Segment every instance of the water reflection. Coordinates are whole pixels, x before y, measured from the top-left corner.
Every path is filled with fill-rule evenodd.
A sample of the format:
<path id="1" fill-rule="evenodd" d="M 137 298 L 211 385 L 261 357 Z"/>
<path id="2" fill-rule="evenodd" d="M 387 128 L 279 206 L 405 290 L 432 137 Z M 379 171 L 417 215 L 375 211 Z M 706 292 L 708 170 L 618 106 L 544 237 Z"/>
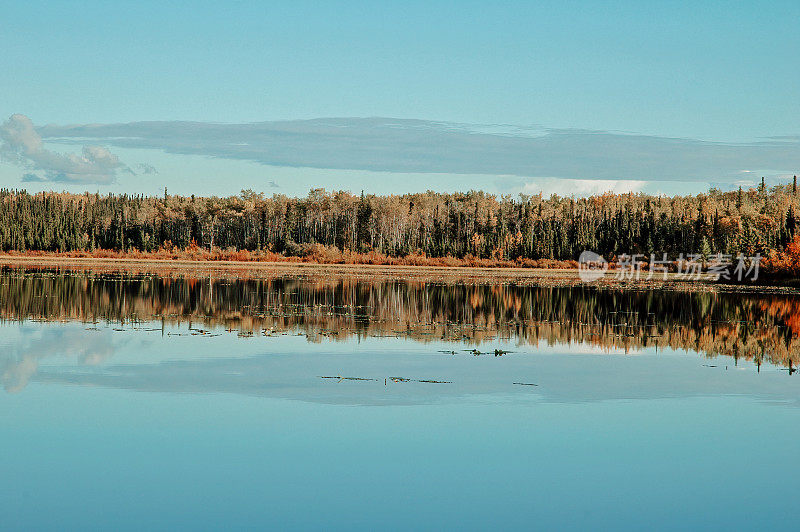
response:
<path id="1" fill-rule="evenodd" d="M 9 481 L 4 492 L 13 528 L 107 527 L 150 519 L 156 529 L 166 524 L 253 528 L 264 521 L 287 528 L 330 528 L 332 516 L 357 517 L 366 529 L 394 514 L 420 528 L 466 523 L 464 527 L 489 528 L 502 513 L 519 528 L 535 523 L 553 528 L 620 528 L 629 523 L 677 529 L 688 521 L 733 529 L 754 521 L 748 506 L 732 503 L 726 487 L 745 484 L 757 492 L 790 492 L 796 485 L 795 461 L 800 414 L 797 380 L 786 376 L 796 365 L 796 299 L 782 296 L 630 291 L 591 288 L 529 287 L 275 278 L 254 280 L 7 271 L 0 275 L 0 376 L 9 393 L 28 385 L 23 394 L 0 396 L 0 423 L 6 430 L 0 448 Z M 768 496 L 757 523 L 791 530 L 792 518 Z M 85 501 L 94 501 L 106 511 L 87 514 Z M 308 486 L 320 487 L 314 505 L 308 506 Z M 765 447 L 769 448 L 752 461 L 745 451 Z M 694 353 L 730 355 L 707 361 Z M 757 369 L 759 360 L 776 362 L 777 367 Z M 360 380 L 320 378 L 342 375 Z"/>
<path id="2" fill-rule="evenodd" d="M 287 331 L 303 333 L 312 342 L 353 337 L 402 337 L 424 342 L 442 340 L 478 345 L 499 339 L 511 339 L 523 344 L 587 343 L 606 349 L 670 348 L 696 351 L 709 356 L 726 356 L 796 368 L 800 352 L 800 297 L 788 295 L 680 292 L 661 290 L 621 290 L 590 286 L 556 287 L 380 282 L 340 279 L 307 280 L 283 277 L 268 279 L 224 279 L 80 272 L 62 273 L 5 269 L 0 272 L 0 317 L 4 320 L 28 320 L 106 322 L 124 325 L 156 322 L 156 326 L 191 323 L 196 334 L 204 328 L 224 327 L 244 335 L 269 335 Z"/>
<path id="3" fill-rule="evenodd" d="M 116 351 L 117 343 L 112 337 L 109 331 L 101 331 L 100 334 L 87 336 L 83 329 L 56 328 L 40 329 L 28 329 L 24 328 L 19 330 L 19 335 L 11 345 L 0 348 L 0 383 L 7 392 L 17 392 L 24 388 L 38 369 L 41 362 L 56 357 L 62 357 L 74 361 L 83 366 L 96 366 L 108 361 Z"/>
<path id="4" fill-rule="evenodd" d="M 17 327 L 10 324 L 0 325 L 0 333 L 19 332 L 10 350 L 0 350 L 0 373 L 7 392 L 19 392 L 28 382 L 138 391 L 189 394 L 219 393 L 298 400 L 331 404 L 398 405 L 441 403 L 471 397 L 499 397 L 506 401 L 536 398 L 547 401 L 582 402 L 615 399 L 644 399 L 731 395 L 746 395 L 766 400 L 797 404 L 796 379 L 787 379 L 775 368 L 757 375 L 755 365 L 743 362 L 737 367 L 725 360 L 709 363 L 696 356 L 667 352 L 654 356 L 654 349 L 641 350 L 636 356 L 619 356 L 623 352 L 586 345 L 528 346 L 499 341 L 495 345 L 506 353 L 495 357 L 494 350 L 462 349 L 444 350 L 448 343 L 410 341 L 400 338 L 374 338 L 309 345 L 305 337 L 286 333 L 267 339 L 241 340 L 237 332 L 209 335 L 190 331 L 187 326 L 166 326 L 163 338 L 159 328 L 128 326 L 121 330 L 114 324 L 99 324 L 89 332 L 82 323 L 30 323 Z M 597 356 L 606 351 L 618 356 Z"/>

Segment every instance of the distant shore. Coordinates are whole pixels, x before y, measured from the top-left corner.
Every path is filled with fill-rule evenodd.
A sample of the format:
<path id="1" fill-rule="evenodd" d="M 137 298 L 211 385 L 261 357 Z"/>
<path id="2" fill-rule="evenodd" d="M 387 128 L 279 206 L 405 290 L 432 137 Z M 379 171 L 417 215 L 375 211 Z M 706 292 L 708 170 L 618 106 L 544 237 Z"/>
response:
<path id="1" fill-rule="evenodd" d="M 640 279 L 617 280 L 617 272 L 609 271 L 599 280 L 585 284 L 580 278 L 578 268 L 539 268 L 460 266 L 353 264 L 279 261 L 192 260 L 186 259 L 115 257 L 73 257 L 54 254 L 42 254 L 34 256 L 0 254 L 0 266 L 18 267 L 36 269 L 65 269 L 184 275 L 215 275 L 237 277 L 258 277 L 291 276 L 322 278 L 352 278 L 366 280 L 384 280 L 391 279 L 426 282 L 513 283 L 523 285 L 577 285 L 581 284 L 644 288 L 689 287 L 713 286 L 713 276 L 704 275 L 698 280 L 687 280 L 673 273 L 668 274 L 665 282 L 661 274 L 654 275 L 653 279 L 647 279 L 647 272 L 642 272 Z"/>

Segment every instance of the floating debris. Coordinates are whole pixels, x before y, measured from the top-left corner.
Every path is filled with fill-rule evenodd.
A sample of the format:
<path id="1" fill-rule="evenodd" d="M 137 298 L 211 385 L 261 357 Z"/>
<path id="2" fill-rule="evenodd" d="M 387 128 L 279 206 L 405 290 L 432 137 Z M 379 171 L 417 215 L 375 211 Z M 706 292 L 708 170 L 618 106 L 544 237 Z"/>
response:
<path id="1" fill-rule="evenodd" d="M 319 378 L 324 379 L 335 379 L 339 381 L 345 380 L 358 381 L 379 381 L 379 379 L 370 378 L 354 377 L 332 376 L 318 376 Z"/>
<path id="2" fill-rule="evenodd" d="M 429 379 L 413 379 L 401 377 L 389 377 L 389 380 L 392 380 L 394 382 L 409 382 L 432 383 L 453 383 L 450 381 L 444 381 Z"/>

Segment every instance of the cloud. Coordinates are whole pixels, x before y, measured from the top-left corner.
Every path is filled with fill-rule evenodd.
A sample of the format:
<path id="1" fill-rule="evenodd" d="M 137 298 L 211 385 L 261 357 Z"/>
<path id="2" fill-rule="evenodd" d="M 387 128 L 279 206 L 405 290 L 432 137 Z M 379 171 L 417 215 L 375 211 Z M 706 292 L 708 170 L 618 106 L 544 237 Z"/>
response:
<path id="1" fill-rule="evenodd" d="M 14 114 L 0 126 L 0 158 L 27 169 L 44 172 L 44 177 L 30 172 L 23 175 L 23 181 L 48 181 L 86 183 L 106 183 L 114 181 L 117 170 L 126 168 L 120 161 L 118 157 L 102 146 L 90 145 L 84 146 L 80 155 L 58 153 L 45 148 L 41 137 L 28 117 L 21 114 Z"/>
<path id="2" fill-rule="evenodd" d="M 83 365 L 97 365 L 111 357 L 116 349 L 110 331 L 102 331 L 98 334 L 88 336 L 82 327 L 77 329 L 50 328 L 37 330 L 23 325 L 22 330 L 27 334 L 10 348 L 0 351 L 0 383 L 7 392 L 17 392 L 23 389 L 38 370 L 41 361 L 58 356 L 74 357 Z"/>
<path id="3" fill-rule="evenodd" d="M 150 175 L 158 174 L 157 169 L 153 166 L 149 164 L 145 163 L 137 163 L 136 168 L 141 174 Z"/>
<path id="4" fill-rule="evenodd" d="M 170 153 L 199 155 L 256 162 L 275 166 L 388 172 L 499 175 L 523 177 L 633 182 L 640 181 L 704 182 L 741 180 L 741 168 L 762 169 L 771 176 L 791 172 L 800 167 L 800 138 L 789 136 L 745 143 L 728 143 L 595 131 L 536 128 L 513 128 L 509 126 L 472 126 L 433 121 L 379 118 L 331 118 L 324 119 L 232 124 L 189 122 L 140 122 L 121 124 L 62 126 L 46 126 L 38 129 L 41 136 L 55 142 L 76 143 L 88 138 L 121 147 L 159 149 Z"/>
<path id="5" fill-rule="evenodd" d="M 642 191 L 648 182 L 641 180 L 618 180 L 566 179 L 551 178 L 541 179 L 527 183 L 523 186 L 521 192 L 525 194 L 537 194 L 541 192 L 545 197 L 554 194 L 562 196 L 586 196 L 611 192 L 617 194 Z"/>
<path id="6" fill-rule="evenodd" d="M 384 366 L 378 364 L 368 350 L 352 354 L 347 365 L 359 372 L 354 375 L 383 377 L 400 365 L 408 375 L 434 375 L 453 382 L 447 385 L 416 386 L 411 394 L 406 387 L 390 384 L 378 393 L 372 385 L 347 386 L 332 382 L 322 383 L 316 375 L 326 375 L 330 368 L 341 368 L 341 355 L 337 351 L 321 349 L 308 356 L 286 358 L 266 355 L 247 357 L 232 355 L 237 351 L 234 343 L 224 343 L 231 355 L 191 360 L 170 360 L 171 344 L 158 343 L 155 354 L 164 360 L 157 363 L 137 363 L 106 365 L 84 371 L 74 367 L 49 366 L 37 375 L 37 382 L 50 382 L 162 393 L 221 393 L 295 400 L 328 404 L 381 405 L 429 404 L 463 400 L 465 396 L 473 397 L 536 393 L 545 401 L 570 402 L 720 396 L 746 391 L 749 396 L 798 404 L 796 389 L 791 379 L 780 379 L 776 370 L 771 377 L 754 379 L 751 372 L 709 372 L 701 378 L 686 378 L 702 361 L 702 356 L 652 356 L 652 350 L 635 351 L 646 356 L 628 357 L 614 349 L 607 350 L 575 341 L 560 340 L 550 347 L 545 340 L 537 346 L 517 346 L 516 364 L 493 364 L 493 370 L 475 374 L 474 366 L 465 359 L 427 357 L 422 361 L 410 351 Z M 525 373 L 535 374 L 540 387 L 530 390 L 509 386 Z"/>

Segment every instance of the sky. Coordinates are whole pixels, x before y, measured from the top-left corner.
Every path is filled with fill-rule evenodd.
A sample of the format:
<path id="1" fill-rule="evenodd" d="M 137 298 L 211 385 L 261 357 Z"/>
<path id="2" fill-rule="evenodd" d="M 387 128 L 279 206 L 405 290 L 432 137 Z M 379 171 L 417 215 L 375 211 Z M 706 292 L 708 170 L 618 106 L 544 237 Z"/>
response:
<path id="1" fill-rule="evenodd" d="M 795 1 L 743 2 L 434 2 L 134 2 L 0 2 L 0 185 L 17 189 L 158 193 L 165 185 L 178 194 L 233 194 L 244 188 L 298 196 L 315 187 L 381 193 L 482 189 L 494 193 L 590 193 L 599 191 L 700 192 L 711 186 L 730 188 L 767 178 L 768 184 L 784 181 L 800 167 L 800 31 L 800 3 Z"/>

